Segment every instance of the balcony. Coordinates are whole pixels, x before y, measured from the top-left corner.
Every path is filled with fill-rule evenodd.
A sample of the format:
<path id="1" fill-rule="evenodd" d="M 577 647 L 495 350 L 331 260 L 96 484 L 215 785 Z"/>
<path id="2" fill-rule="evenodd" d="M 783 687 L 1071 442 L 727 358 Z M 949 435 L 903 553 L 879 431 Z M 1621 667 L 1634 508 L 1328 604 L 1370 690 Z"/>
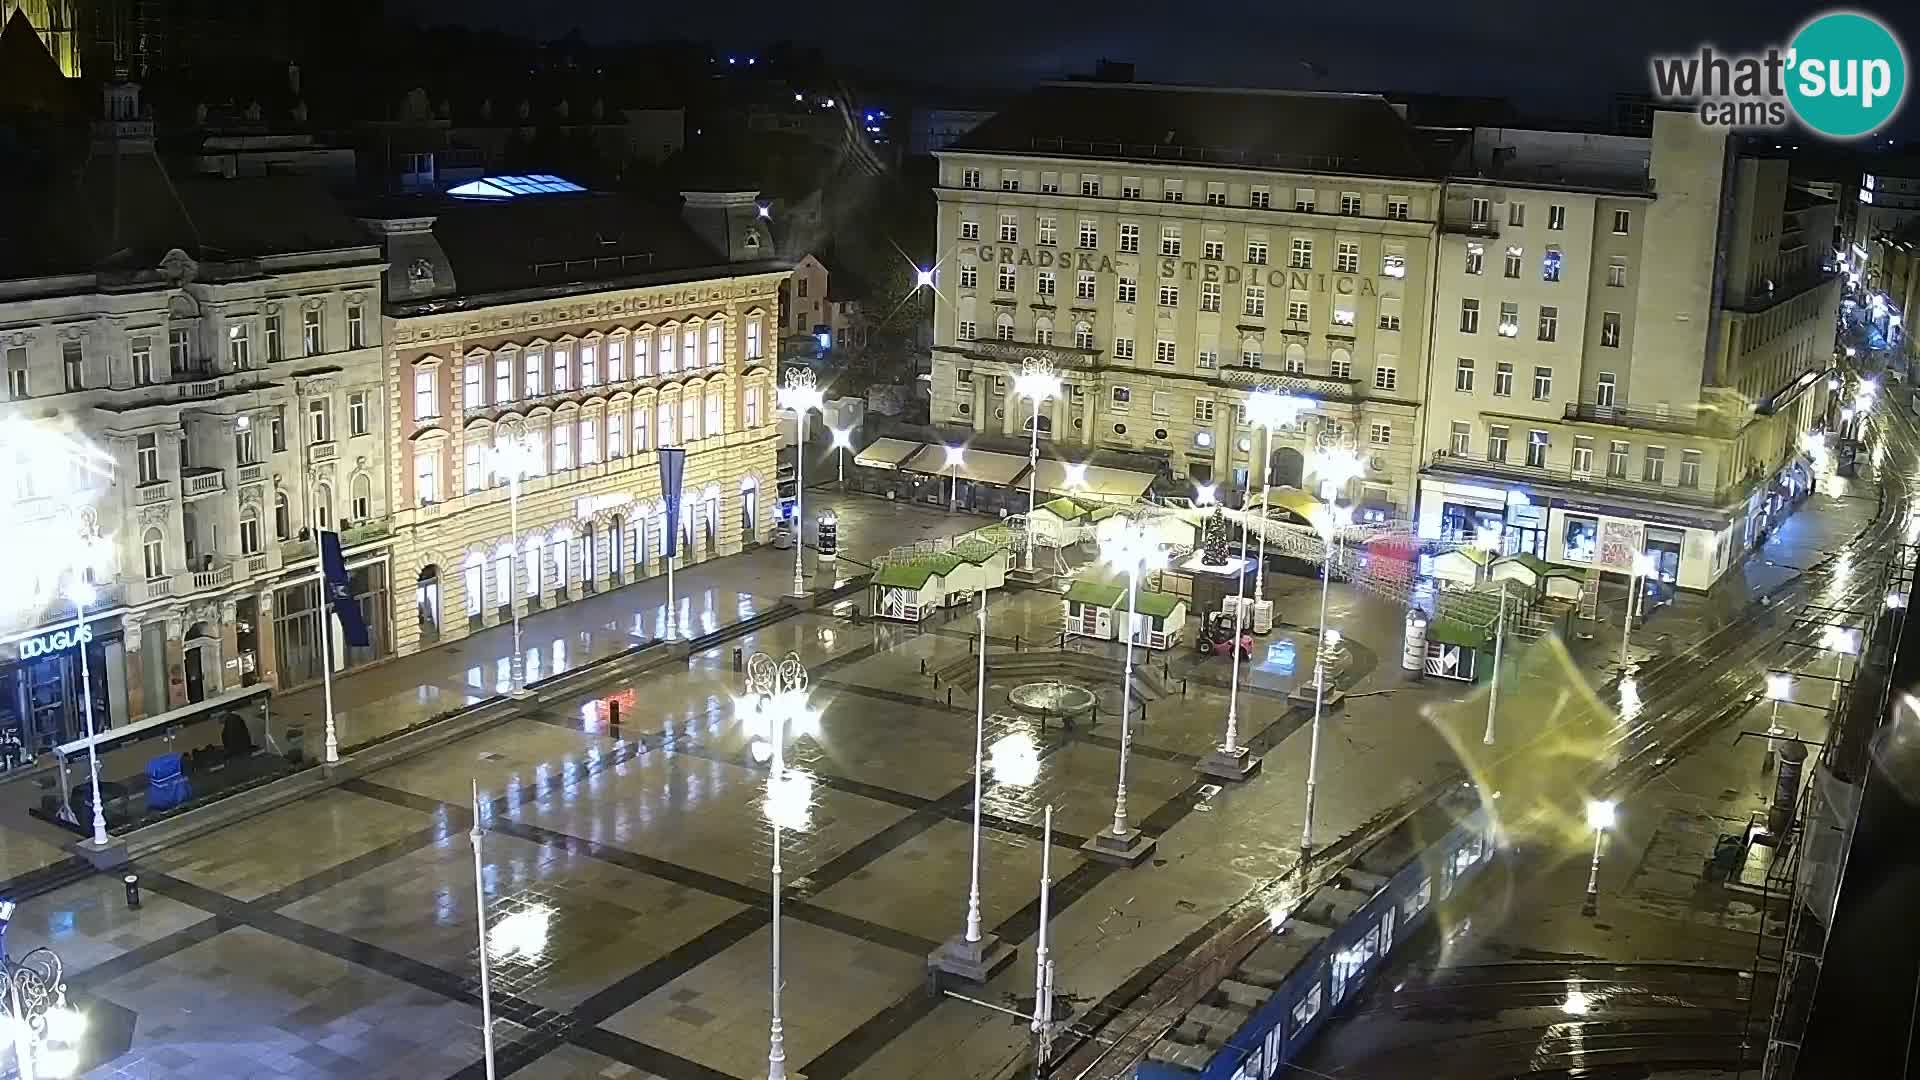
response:
<path id="1" fill-rule="evenodd" d="M 190 500 L 226 491 L 225 469 L 203 467 L 190 467 L 182 470 L 182 497 Z"/>
<path id="2" fill-rule="evenodd" d="M 376 522 L 368 522 L 348 528 L 342 532 L 341 540 L 344 551 L 391 535 L 392 527 L 387 520 Z M 305 559 L 313 558 L 316 550 L 315 542 L 311 539 L 284 541 L 280 545 L 282 565 L 291 565 Z"/>
<path id="3" fill-rule="evenodd" d="M 337 443 L 331 441 L 310 443 L 308 447 L 308 455 L 310 463 L 321 463 L 333 461 L 337 458 L 338 448 Z"/>
<path id="4" fill-rule="evenodd" d="M 1689 409 L 1681 411 L 1662 411 L 1629 406 L 1605 406 L 1592 403 L 1570 402 L 1564 406 L 1563 417 L 1565 421 L 1593 423 L 1624 428 L 1717 438 L 1731 438 L 1745 425 L 1747 419 L 1744 415 L 1736 419 L 1710 409 Z"/>
<path id="5" fill-rule="evenodd" d="M 157 480 L 142 484 L 135 488 L 135 503 L 139 506 L 147 506 L 171 501 L 174 494 L 174 483 L 170 480 Z"/>
<path id="6" fill-rule="evenodd" d="M 976 339 L 936 350 L 957 353 L 977 359 L 993 359 L 1017 365 L 1028 356 L 1051 360 L 1058 369 L 1093 370 L 1100 367 L 1101 351 L 1058 345 L 1043 345 L 1035 343 L 994 339 Z"/>
<path id="7" fill-rule="evenodd" d="M 262 483 L 265 478 L 264 465 L 257 463 L 239 465 L 237 472 L 237 483 L 241 486 L 253 485 Z"/>
<path id="8" fill-rule="evenodd" d="M 1443 216 L 1440 225 L 1442 233 L 1490 238 L 1497 238 L 1500 234 L 1499 223 L 1494 220 L 1473 220 L 1472 218 L 1448 214 Z"/>
<path id="9" fill-rule="evenodd" d="M 1219 381 L 1228 385 L 1270 389 L 1324 401 L 1353 401 L 1359 397 L 1357 380 L 1302 373 L 1292 373 L 1234 364 L 1221 366 L 1218 373 Z"/>
<path id="10" fill-rule="evenodd" d="M 1743 498 L 1755 481 L 1734 484 L 1720 490 L 1681 487 L 1553 465 L 1536 467 L 1504 461 L 1490 461 L 1475 456 L 1456 456 L 1445 450 L 1435 451 L 1428 467 L 1429 471 L 1526 483 L 1560 485 L 1593 492 L 1602 492 L 1622 497 L 1682 504 L 1703 508 L 1714 508 L 1729 505 Z"/>
<path id="11" fill-rule="evenodd" d="M 233 583 L 235 566 L 232 561 L 213 560 L 206 563 L 207 569 L 174 575 L 174 594 L 197 592 L 223 587 Z"/>

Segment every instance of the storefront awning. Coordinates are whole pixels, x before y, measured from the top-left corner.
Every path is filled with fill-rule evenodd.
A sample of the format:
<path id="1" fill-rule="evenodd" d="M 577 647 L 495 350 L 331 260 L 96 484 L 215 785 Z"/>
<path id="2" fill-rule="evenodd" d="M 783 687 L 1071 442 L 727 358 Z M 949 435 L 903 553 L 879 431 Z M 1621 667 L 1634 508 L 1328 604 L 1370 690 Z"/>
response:
<path id="1" fill-rule="evenodd" d="M 854 463 L 859 466 L 891 470 L 898 469 L 901 463 L 922 447 L 922 443 L 892 438 L 880 438 L 856 455 Z"/>
<path id="2" fill-rule="evenodd" d="M 1314 520 L 1314 515 L 1319 512 L 1323 505 L 1322 501 L 1304 490 L 1288 486 L 1272 487 L 1267 493 L 1268 504 L 1272 507 L 1285 510 L 1311 524 Z"/>
<path id="3" fill-rule="evenodd" d="M 1141 498 L 1151 487 L 1155 479 L 1153 473 L 1099 466 L 1084 466 L 1084 477 L 1080 467 L 1069 468 L 1070 463 L 1054 459 L 1042 459 L 1036 464 L 1035 485 L 1039 491 L 1085 500 L 1134 502 Z"/>
<path id="4" fill-rule="evenodd" d="M 1001 486 L 1011 486 L 1014 480 L 1023 474 L 1027 466 L 1027 459 L 1016 455 L 976 450 L 966 450 L 957 464 L 950 464 L 947 447 L 939 445 L 924 445 L 919 451 L 898 467 L 903 470 L 933 476 L 952 476 L 975 482 Z"/>

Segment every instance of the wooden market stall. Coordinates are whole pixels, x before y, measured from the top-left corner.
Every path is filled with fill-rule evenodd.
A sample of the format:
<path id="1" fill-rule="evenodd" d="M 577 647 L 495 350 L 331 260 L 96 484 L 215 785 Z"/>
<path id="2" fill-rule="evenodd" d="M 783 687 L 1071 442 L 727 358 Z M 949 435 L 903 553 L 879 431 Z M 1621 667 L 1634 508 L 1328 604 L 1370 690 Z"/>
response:
<path id="1" fill-rule="evenodd" d="M 1008 549 L 1003 545 L 975 544 L 879 565 L 869 580 L 871 611 L 875 617 L 911 622 L 923 621 L 941 608 L 971 601 L 977 592 L 1003 587 L 1008 566 Z"/>
<path id="2" fill-rule="evenodd" d="M 1082 579 L 1074 583 L 1064 595 L 1063 628 L 1067 635 L 1107 641 L 1122 641 L 1121 628 L 1127 621 L 1129 606 L 1125 578 L 1117 580 Z M 1182 640 L 1189 607 L 1187 598 L 1142 587 L 1137 590 L 1132 602 L 1134 621 L 1132 634 L 1135 644 L 1161 650 L 1174 648 Z"/>

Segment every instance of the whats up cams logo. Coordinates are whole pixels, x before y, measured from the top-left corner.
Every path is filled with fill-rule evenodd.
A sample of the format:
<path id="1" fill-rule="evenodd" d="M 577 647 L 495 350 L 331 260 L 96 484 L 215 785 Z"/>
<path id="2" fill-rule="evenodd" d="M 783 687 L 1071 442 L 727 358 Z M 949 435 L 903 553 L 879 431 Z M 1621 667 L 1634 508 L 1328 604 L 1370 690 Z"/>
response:
<path id="1" fill-rule="evenodd" d="M 1706 45 L 1693 54 L 1652 57 L 1650 64 L 1654 92 L 1662 101 L 1692 105 L 1705 125 L 1733 128 L 1784 128 L 1794 118 L 1816 133 L 1834 139 L 1850 139 L 1873 132 L 1888 123 L 1899 110 L 1906 90 L 1907 64 L 1902 44 L 1886 25 L 1872 16 L 1848 10 L 1819 15 L 1801 27 L 1784 50 L 1773 46 L 1758 54 L 1723 54 Z"/>

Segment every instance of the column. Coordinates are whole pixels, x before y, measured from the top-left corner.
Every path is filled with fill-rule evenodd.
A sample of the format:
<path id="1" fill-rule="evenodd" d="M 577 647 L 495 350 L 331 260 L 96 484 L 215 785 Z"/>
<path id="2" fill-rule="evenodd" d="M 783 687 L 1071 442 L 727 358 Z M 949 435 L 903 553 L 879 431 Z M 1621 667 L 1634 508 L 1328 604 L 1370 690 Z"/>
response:
<path id="1" fill-rule="evenodd" d="M 165 647 L 164 668 L 167 680 L 167 701 L 162 708 L 151 710 L 156 713 L 173 709 L 187 704 L 187 690 L 185 676 L 183 635 L 185 629 L 180 612 L 176 611 L 167 615 L 165 619 Z"/>
<path id="2" fill-rule="evenodd" d="M 277 653 L 277 643 L 273 599 L 273 591 L 269 589 L 260 593 L 256 601 L 257 623 L 255 629 L 255 637 L 258 649 L 256 674 L 259 683 L 274 686 L 278 686 Z"/>
<path id="3" fill-rule="evenodd" d="M 1094 443 L 1095 427 L 1095 401 L 1100 386 L 1096 383 L 1084 388 L 1081 411 L 1082 426 L 1079 435 L 1079 441 L 1084 446 L 1090 446 Z"/>
<path id="4" fill-rule="evenodd" d="M 1026 435 L 1025 420 L 1031 412 L 1032 404 L 1029 400 L 1020 398 L 1015 391 L 1013 377 L 1010 373 L 1007 377 L 1007 389 L 1003 397 L 1001 423 L 1002 435 L 1009 437 Z"/>
<path id="5" fill-rule="evenodd" d="M 143 634 L 142 625 L 135 617 L 129 615 L 121 617 L 126 675 L 127 711 L 129 719 L 142 719 L 150 714 L 145 697 L 144 661 L 142 652 Z"/>
<path id="6" fill-rule="evenodd" d="M 232 599 L 220 602 L 220 653 L 213 676 L 209 681 L 210 686 L 217 685 L 220 691 L 236 689 L 243 684 L 239 667 L 240 648 L 238 643 L 237 616 L 237 606 Z M 214 696 L 211 688 L 207 696 Z"/>

